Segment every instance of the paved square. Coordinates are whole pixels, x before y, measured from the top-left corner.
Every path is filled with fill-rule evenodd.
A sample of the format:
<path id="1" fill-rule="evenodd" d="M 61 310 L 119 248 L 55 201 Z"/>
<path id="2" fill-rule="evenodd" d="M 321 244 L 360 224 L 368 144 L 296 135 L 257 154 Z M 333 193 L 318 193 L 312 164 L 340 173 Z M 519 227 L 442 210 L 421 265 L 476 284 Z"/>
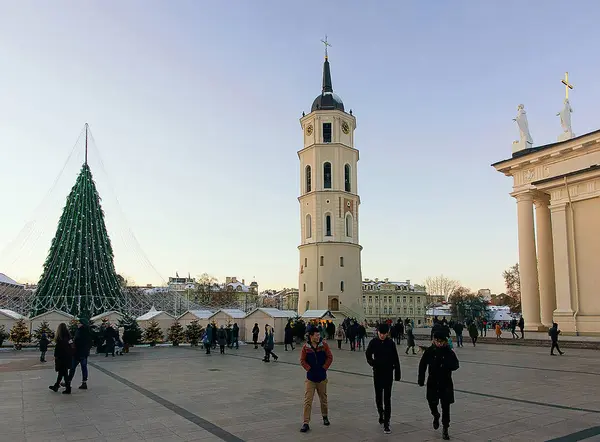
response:
<path id="1" fill-rule="evenodd" d="M 69 441 L 82 440 L 105 441 L 125 440 L 188 441 L 366 441 L 393 440 L 416 441 L 441 440 L 441 433 L 431 429 L 431 418 L 424 396 L 426 391 L 416 385 L 416 372 L 419 356 L 401 354 L 403 382 L 394 384 L 391 435 L 384 435 L 377 421 L 370 370 L 362 353 L 334 350 L 334 362 L 329 373 L 329 395 L 331 427 L 321 425 L 316 397 L 310 434 L 300 434 L 304 373 L 298 362 L 299 351 L 286 352 L 278 346 L 275 351 L 280 357 L 278 362 L 262 363 L 262 351 L 245 345 L 238 350 L 228 350 L 225 356 L 214 353 L 208 357 L 200 348 L 136 348 L 128 355 L 114 358 L 90 357 L 89 391 L 73 390 L 71 397 L 54 393 L 47 388 L 55 379 L 52 361 L 41 367 L 36 352 L 0 352 L 0 441 Z M 462 367 L 455 374 L 456 402 L 452 407 L 450 433 L 454 441 L 547 441 L 600 440 L 600 351 L 567 349 L 564 357 L 551 357 L 547 348 L 480 345 L 476 348 L 467 346 L 457 350 Z M 74 381 L 75 388 L 81 378 L 78 371 Z"/>

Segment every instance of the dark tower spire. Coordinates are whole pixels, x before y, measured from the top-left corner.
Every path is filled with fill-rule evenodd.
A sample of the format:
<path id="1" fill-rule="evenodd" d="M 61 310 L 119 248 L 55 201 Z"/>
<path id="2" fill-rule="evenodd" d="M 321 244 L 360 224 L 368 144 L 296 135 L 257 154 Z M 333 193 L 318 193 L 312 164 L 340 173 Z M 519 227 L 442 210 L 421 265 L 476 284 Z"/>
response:
<path id="1" fill-rule="evenodd" d="M 326 57 L 324 62 L 323 71 L 323 77 L 322 92 L 324 93 L 329 92 L 333 92 L 331 76 L 330 67 L 329 60 L 328 62 L 328 57 Z"/>
<path id="2" fill-rule="evenodd" d="M 332 46 L 327 42 L 327 35 L 324 40 L 320 40 L 325 46 L 325 58 L 323 70 L 322 93 L 314 100 L 310 112 L 318 110 L 339 110 L 344 111 L 344 106 L 340 97 L 333 93 L 332 81 L 331 77 L 330 66 L 328 59 L 328 47 Z"/>

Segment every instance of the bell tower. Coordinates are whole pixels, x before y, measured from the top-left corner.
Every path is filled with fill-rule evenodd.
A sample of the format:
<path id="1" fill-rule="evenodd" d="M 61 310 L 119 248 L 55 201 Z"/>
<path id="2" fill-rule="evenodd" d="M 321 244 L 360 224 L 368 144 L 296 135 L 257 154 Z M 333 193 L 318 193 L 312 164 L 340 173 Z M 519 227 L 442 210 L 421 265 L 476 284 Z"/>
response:
<path id="1" fill-rule="evenodd" d="M 323 71 L 322 91 L 312 103 L 311 112 L 300 119 L 303 136 L 303 148 L 298 152 L 301 179 L 299 200 L 301 217 L 301 242 L 299 248 L 300 261 L 298 313 L 302 314 L 307 310 L 329 310 L 362 319 L 364 315 L 362 300 L 361 247 L 359 243 L 358 213 L 360 202 L 357 185 L 357 167 L 359 152 L 354 146 L 355 116 L 345 111 L 341 98 L 333 92 L 330 65 L 326 49 Z"/>

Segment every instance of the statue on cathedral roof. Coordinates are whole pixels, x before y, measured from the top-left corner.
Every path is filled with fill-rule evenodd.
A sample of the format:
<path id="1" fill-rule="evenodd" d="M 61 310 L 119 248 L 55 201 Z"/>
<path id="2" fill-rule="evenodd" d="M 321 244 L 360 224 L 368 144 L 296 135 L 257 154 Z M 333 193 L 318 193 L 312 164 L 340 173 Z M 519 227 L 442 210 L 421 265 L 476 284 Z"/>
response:
<path id="1" fill-rule="evenodd" d="M 573 138 L 574 134 L 572 130 L 571 121 L 571 114 L 573 111 L 570 105 L 569 99 L 565 97 L 563 109 L 556 115 L 560 117 L 561 124 L 563 132 L 559 137 L 559 141 L 567 140 Z"/>
<path id="2" fill-rule="evenodd" d="M 519 141 L 513 141 L 513 152 L 531 148 L 533 144 L 533 141 L 530 133 L 528 124 L 527 115 L 523 104 L 519 104 L 517 116 L 512 120 L 517 123 L 520 137 Z"/>

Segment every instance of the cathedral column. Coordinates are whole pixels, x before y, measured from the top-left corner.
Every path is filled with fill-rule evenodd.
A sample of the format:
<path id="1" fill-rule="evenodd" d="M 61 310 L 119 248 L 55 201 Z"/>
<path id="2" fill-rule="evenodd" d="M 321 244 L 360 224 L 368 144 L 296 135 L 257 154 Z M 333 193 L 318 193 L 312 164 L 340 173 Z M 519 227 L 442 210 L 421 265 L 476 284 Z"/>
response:
<path id="1" fill-rule="evenodd" d="M 542 328 L 540 313 L 540 302 L 538 280 L 537 262 L 535 238 L 535 232 L 533 212 L 533 194 L 529 193 L 523 193 L 514 195 L 517 200 L 519 259 L 522 313 L 525 323 L 526 330 L 536 331 Z"/>
<path id="2" fill-rule="evenodd" d="M 540 194 L 535 197 L 535 204 L 537 236 L 537 249 L 539 280 L 540 303 L 541 311 L 541 323 L 547 327 L 551 327 L 553 320 L 553 313 L 556 307 L 555 275 L 554 268 L 553 238 L 548 195 L 544 194 Z"/>
<path id="3" fill-rule="evenodd" d="M 553 316 L 561 316 L 572 317 L 573 313 L 571 298 L 571 280 L 570 273 L 571 263 L 569 251 L 569 239 L 567 215 L 567 207 L 565 203 L 560 205 L 551 207 L 551 219 L 554 238 L 553 239 L 556 294 L 556 309 Z"/>

